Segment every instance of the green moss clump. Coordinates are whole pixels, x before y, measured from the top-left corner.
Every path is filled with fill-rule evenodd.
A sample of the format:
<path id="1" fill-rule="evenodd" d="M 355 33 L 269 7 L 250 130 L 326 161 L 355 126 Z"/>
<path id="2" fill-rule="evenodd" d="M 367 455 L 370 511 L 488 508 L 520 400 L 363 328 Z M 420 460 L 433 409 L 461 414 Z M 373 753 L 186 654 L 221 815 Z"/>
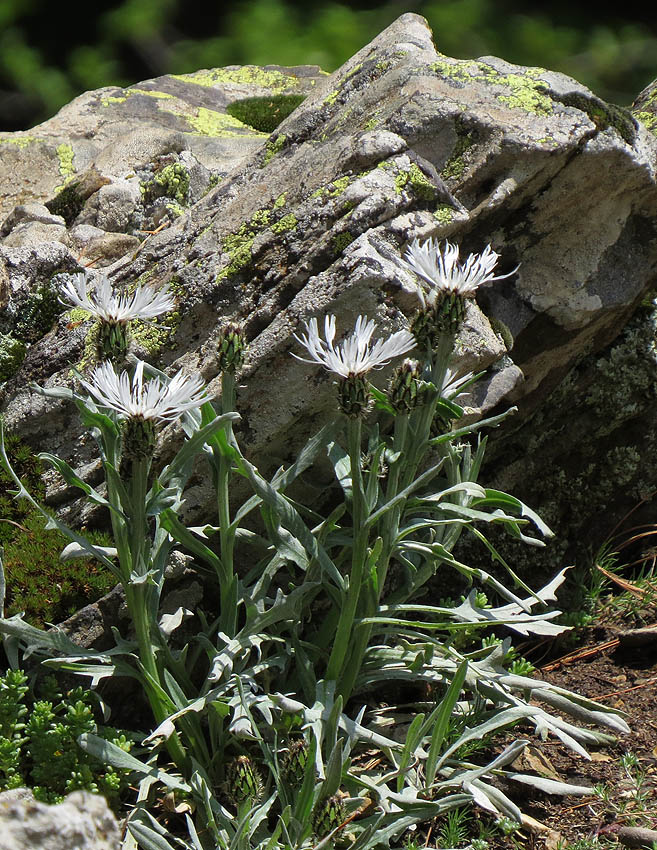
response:
<path id="1" fill-rule="evenodd" d="M 57 193 L 54 198 L 44 204 L 53 215 L 59 215 L 63 217 L 67 225 L 70 225 L 80 213 L 84 205 L 86 200 L 78 191 L 79 181 L 72 181 Z"/>
<path id="2" fill-rule="evenodd" d="M 441 177 L 446 179 L 453 178 L 458 178 L 462 176 L 467 164 L 465 156 L 466 152 L 475 144 L 472 135 L 466 132 L 459 131 L 457 126 L 457 132 L 458 138 L 451 155 L 445 164 L 441 172 Z"/>
<path id="3" fill-rule="evenodd" d="M 27 621 L 37 626 L 61 621 L 83 606 L 107 593 L 115 584 L 114 575 L 93 559 L 84 559 L 62 562 L 58 556 L 69 541 L 57 531 L 45 529 L 43 516 L 26 501 L 14 499 L 15 484 L 6 471 L 0 466 L 0 545 L 4 549 L 2 558 L 7 584 L 7 596 L 5 608 L 7 617 L 24 610 Z M 12 466 L 27 488 L 38 501 L 42 502 L 46 494 L 42 476 L 42 463 L 29 446 L 13 434 L 5 434 L 5 450 Z M 91 532 L 86 535 L 97 545 L 112 545 L 111 537 L 99 532 Z"/>
<path id="4" fill-rule="evenodd" d="M 56 530 L 45 530 L 43 517 L 35 511 L 23 518 L 19 528 L 14 526 L 14 535 L 4 544 L 3 563 L 7 584 L 6 616 L 24 611 L 26 621 L 38 627 L 62 621 L 84 606 L 108 593 L 116 583 L 116 579 L 110 571 L 94 559 L 76 559 L 65 562 L 60 561 L 60 553 L 70 541 Z M 100 532 L 86 532 L 86 536 L 95 544 L 103 546 L 112 546 L 112 538 Z"/>
<path id="5" fill-rule="evenodd" d="M 355 237 L 349 232 L 346 231 L 334 237 L 333 242 L 333 246 L 336 253 L 340 254 L 353 242 Z"/>
<path id="6" fill-rule="evenodd" d="M 229 104 L 226 109 L 227 113 L 247 125 L 259 131 L 270 133 L 302 103 L 306 95 L 291 95 L 280 94 L 267 97 L 254 97 L 242 99 Z"/>
<path id="7" fill-rule="evenodd" d="M 0 381 L 5 381 L 14 376 L 18 371 L 25 357 L 27 349 L 25 343 L 8 334 L 0 333 Z"/>
<path id="8" fill-rule="evenodd" d="M 50 331 L 58 317 L 66 309 L 59 301 L 57 286 L 48 280 L 40 286 L 21 303 L 18 311 L 15 316 L 11 333 L 16 338 L 27 343 L 34 343 Z"/>
<path id="9" fill-rule="evenodd" d="M 598 98 L 579 92 L 571 92 L 564 95 L 553 95 L 553 99 L 567 106 L 575 108 L 585 113 L 594 124 L 598 130 L 605 130 L 610 127 L 614 128 L 628 145 L 633 145 L 637 134 L 637 123 L 635 118 L 629 110 L 615 105 L 606 103 Z"/>

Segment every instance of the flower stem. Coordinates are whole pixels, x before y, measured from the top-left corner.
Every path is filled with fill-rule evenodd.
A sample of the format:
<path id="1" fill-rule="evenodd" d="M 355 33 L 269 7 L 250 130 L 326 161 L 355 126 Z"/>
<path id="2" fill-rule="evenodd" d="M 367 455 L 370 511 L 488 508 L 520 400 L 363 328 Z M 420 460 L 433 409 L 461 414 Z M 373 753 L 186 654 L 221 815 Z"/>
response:
<path id="1" fill-rule="evenodd" d="M 348 435 L 352 490 L 352 524 L 353 530 L 352 559 L 348 590 L 341 609 L 335 637 L 326 672 L 326 679 L 338 682 L 335 692 L 341 694 L 346 702 L 350 694 L 351 688 L 348 681 L 343 681 L 345 669 L 345 659 L 349 650 L 348 666 L 355 666 L 359 671 L 361 659 L 354 659 L 353 644 L 354 621 L 358 609 L 367 558 L 368 530 L 363 528 L 366 517 L 366 507 L 361 468 L 361 422 L 360 417 L 349 418 Z"/>
<path id="2" fill-rule="evenodd" d="M 221 630 L 231 636 L 235 635 L 237 619 L 236 578 L 234 572 L 234 532 L 231 527 L 229 488 L 232 464 L 230 458 L 220 452 L 217 480 L 217 502 L 220 543 L 220 555 L 224 573 L 220 578 L 220 608 Z M 235 408 L 235 376 L 233 371 L 226 369 L 222 374 L 221 414 L 232 412 Z M 226 424 L 226 436 L 230 446 L 233 442 L 232 423 Z"/>

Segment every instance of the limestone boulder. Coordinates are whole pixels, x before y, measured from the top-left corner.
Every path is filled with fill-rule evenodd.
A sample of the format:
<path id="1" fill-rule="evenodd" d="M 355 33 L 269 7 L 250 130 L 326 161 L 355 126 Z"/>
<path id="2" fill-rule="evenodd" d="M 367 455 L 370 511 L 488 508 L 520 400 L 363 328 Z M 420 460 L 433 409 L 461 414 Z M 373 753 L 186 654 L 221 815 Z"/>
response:
<path id="1" fill-rule="evenodd" d="M 457 366 L 491 370 L 471 399 L 470 418 L 515 403 L 518 425 L 539 414 L 573 368 L 602 353 L 621 332 L 655 282 L 657 265 L 657 145 L 645 95 L 630 111 L 605 103 L 576 81 L 546 69 L 515 66 L 495 57 L 457 61 L 439 53 L 424 18 L 406 13 L 330 76 L 313 69 L 221 69 L 85 94 L 36 131 L 8 136 L 2 143 L 14 158 L 3 162 L 0 183 L 8 216 L 16 204 L 47 203 L 51 213 L 63 215 L 72 234 L 86 227 L 130 235 L 141 243 L 103 269 L 119 288 L 136 282 L 172 286 L 179 303 L 167 332 L 136 336 L 137 351 L 162 369 L 199 371 L 214 392 L 220 382 L 215 341 L 227 320 L 242 323 L 251 345 L 239 385 L 240 437 L 248 453 L 267 470 L 290 459 L 295 447 L 336 411 L 331 376 L 290 357 L 299 348 L 293 337 L 310 317 L 335 312 L 342 332 L 363 312 L 376 320 L 383 335 L 402 326 L 417 307 L 411 276 L 399 268 L 398 259 L 412 239 L 433 237 L 458 242 L 464 255 L 490 244 L 501 256 L 498 273 L 518 272 L 481 290 L 469 310 L 459 343 Z M 90 444 L 75 426 L 70 410 L 29 393 L 28 381 L 67 382 L 71 365 L 88 365 L 87 327 L 61 315 L 29 349 L 21 370 L 4 385 L 5 421 L 34 443 L 91 466 Z M 284 114 L 282 96 L 297 96 L 296 108 L 269 132 L 246 125 L 255 93 Z M 72 145 L 78 188 L 72 204 L 51 178 L 58 149 Z M 188 514 L 201 517 L 212 503 L 201 476 L 188 493 Z M 180 437 L 174 425 L 162 434 L 162 457 Z M 34 145 L 30 180 L 18 155 Z M 6 260 L 11 311 L 16 271 Z M 60 242 L 72 264 L 85 261 Z M 513 468 L 514 456 L 508 455 L 498 473 Z M 27 249 L 2 247 L 2 256 Z M 33 289 L 44 283 L 35 268 Z"/>
<path id="2" fill-rule="evenodd" d="M 120 834 L 117 821 L 102 796 L 80 791 L 73 792 L 59 805 L 49 805 L 36 801 L 28 789 L 18 789 L 0 793 L 0 844 L 4 850 L 73 850 L 120 850 Z"/>

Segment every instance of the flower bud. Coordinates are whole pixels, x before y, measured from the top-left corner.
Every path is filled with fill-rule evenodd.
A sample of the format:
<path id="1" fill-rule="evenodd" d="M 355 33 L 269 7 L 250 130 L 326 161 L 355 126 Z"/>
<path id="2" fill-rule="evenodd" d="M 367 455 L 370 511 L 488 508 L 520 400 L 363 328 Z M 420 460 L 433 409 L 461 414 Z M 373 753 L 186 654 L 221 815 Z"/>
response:
<path id="1" fill-rule="evenodd" d="M 308 749 L 305 739 L 298 739 L 290 742 L 288 749 L 283 762 L 282 769 L 283 775 L 285 779 L 291 786 L 296 787 L 302 784 L 304 778 L 308 757 Z"/>
<path id="2" fill-rule="evenodd" d="M 230 372 L 234 372 L 241 368 L 244 362 L 247 344 L 242 331 L 240 327 L 233 323 L 228 323 L 220 332 L 218 343 L 218 352 L 219 366 L 221 371 Z"/>
<path id="3" fill-rule="evenodd" d="M 143 461 L 152 457 L 156 441 L 156 423 L 152 420 L 134 416 L 124 420 L 122 424 L 122 456 L 121 460 L 122 466 L 128 461 Z"/>
<path id="4" fill-rule="evenodd" d="M 312 823 L 314 832 L 320 839 L 325 837 L 335 829 L 342 824 L 345 818 L 344 807 L 341 799 L 338 795 L 334 795 L 318 803 L 312 815 Z"/>
<path id="5" fill-rule="evenodd" d="M 227 791 L 237 805 L 246 801 L 256 802 L 261 798 L 263 791 L 263 783 L 259 772 L 249 757 L 244 754 L 236 758 L 227 766 Z"/>
<path id="6" fill-rule="evenodd" d="M 436 294 L 435 302 L 430 306 L 418 312 L 412 322 L 411 329 L 419 348 L 436 350 L 442 337 L 446 335 L 453 335 L 457 333 L 466 315 L 466 297 L 456 292 L 441 291 Z"/>
<path id="7" fill-rule="evenodd" d="M 397 414 L 407 414 L 423 402 L 423 390 L 420 384 L 421 374 L 421 368 L 418 361 L 407 359 L 394 371 L 388 390 L 388 399 Z"/>

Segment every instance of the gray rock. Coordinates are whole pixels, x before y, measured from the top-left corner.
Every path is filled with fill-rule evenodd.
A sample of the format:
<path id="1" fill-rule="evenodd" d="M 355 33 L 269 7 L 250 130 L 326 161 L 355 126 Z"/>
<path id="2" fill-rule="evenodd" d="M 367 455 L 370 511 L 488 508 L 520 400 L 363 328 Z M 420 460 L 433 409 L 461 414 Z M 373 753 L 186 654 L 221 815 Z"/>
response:
<path id="1" fill-rule="evenodd" d="M 102 230 L 112 232 L 131 232 L 137 223 L 137 209 L 141 203 L 141 196 L 139 182 L 136 178 L 122 180 L 117 180 L 101 187 L 87 202 L 83 210 L 77 219 L 77 223 L 96 226 Z"/>
<path id="2" fill-rule="evenodd" d="M 424 19 L 405 14 L 330 76 L 321 76 L 316 69 L 222 69 L 154 80 L 136 87 L 86 93 L 33 133 L 39 144 L 14 133 L 16 152 L 35 144 L 37 173 L 29 191 L 43 200 L 53 195 L 39 169 L 51 169 L 52 144 L 71 144 L 78 174 L 94 162 L 109 183 L 89 195 L 79 220 L 117 231 L 142 226 L 136 188 L 166 161 L 187 164 L 193 201 L 211 184 L 194 160 L 220 182 L 174 221 L 166 198 L 155 198 L 146 214 L 149 229 L 162 228 L 107 268 L 118 287 L 142 278 L 157 286 L 172 281 L 179 301 L 172 331 L 154 343 L 137 340 L 137 349 L 161 368 L 200 371 L 214 393 L 220 380 L 215 341 L 226 320 L 240 320 L 251 343 L 240 383 L 240 440 L 265 472 L 291 458 L 295 448 L 335 411 L 334 387 L 328 374 L 289 357 L 303 321 L 328 311 L 338 313 L 341 332 L 362 312 L 376 320 L 383 334 L 401 327 L 417 307 L 412 278 L 397 262 L 411 239 L 432 237 L 459 242 L 464 254 L 491 246 L 500 254 L 499 274 L 518 272 L 479 291 L 459 340 L 457 366 L 482 370 L 503 362 L 473 394 L 468 416 L 475 418 L 513 402 L 519 407 L 515 428 L 549 408 L 551 395 L 571 370 L 612 344 L 653 284 L 657 262 L 657 140 L 651 131 L 650 86 L 631 111 L 605 104 L 577 81 L 545 69 L 517 67 L 495 57 L 456 61 L 437 52 Z M 51 384 L 68 380 L 70 367 L 82 361 L 84 341 L 63 322 L 32 348 L 18 377 L 5 388 L 4 415 L 9 426 L 80 465 L 91 463 L 69 410 L 30 396 L 24 387 L 34 377 Z M 307 94 L 306 100 L 269 135 L 250 128 L 229 113 L 240 98 L 283 92 Z M 11 208 L 17 203 L 15 181 L 28 183 L 18 154 L 1 167 L 0 189 Z M 187 495 L 186 516 L 204 519 L 212 511 L 208 486 L 201 477 Z M 9 256 L 2 248 L 11 289 L 35 286 L 37 268 L 26 275 Z M 165 458 L 181 438 L 174 425 L 161 432 L 160 451 Z M 495 474 L 503 481 L 525 456 L 519 447 Z M 11 193 L 5 169 L 15 168 Z M 565 421 L 560 442 L 569 443 Z"/>
<path id="3" fill-rule="evenodd" d="M 17 224 L 2 241 L 3 245 L 11 247 L 26 247 L 37 246 L 43 243 L 52 242 L 60 242 L 66 245 L 70 243 L 68 232 L 63 223 L 44 223 L 37 221 L 27 221 Z M 50 216 L 54 219 L 61 217 Z"/>
<path id="4" fill-rule="evenodd" d="M 34 800 L 32 793 L 23 789 L 0 793 L 0 833 L 2 850 L 75 850 L 118 850 L 120 843 L 120 834 L 116 819 L 102 796 L 78 791 L 71 794 L 60 804 L 51 806 Z"/>
<path id="5" fill-rule="evenodd" d="M 15 207 L 3 223 L 0 229 L 0 235 L 5 236 L 9 234 L 19 223 L 28 221 L 39 222 L 44 224 L 65 225 L 65 221 L 63 217 L 52 214 L 44 204 L 34 203 L 29 203 Z"/>

